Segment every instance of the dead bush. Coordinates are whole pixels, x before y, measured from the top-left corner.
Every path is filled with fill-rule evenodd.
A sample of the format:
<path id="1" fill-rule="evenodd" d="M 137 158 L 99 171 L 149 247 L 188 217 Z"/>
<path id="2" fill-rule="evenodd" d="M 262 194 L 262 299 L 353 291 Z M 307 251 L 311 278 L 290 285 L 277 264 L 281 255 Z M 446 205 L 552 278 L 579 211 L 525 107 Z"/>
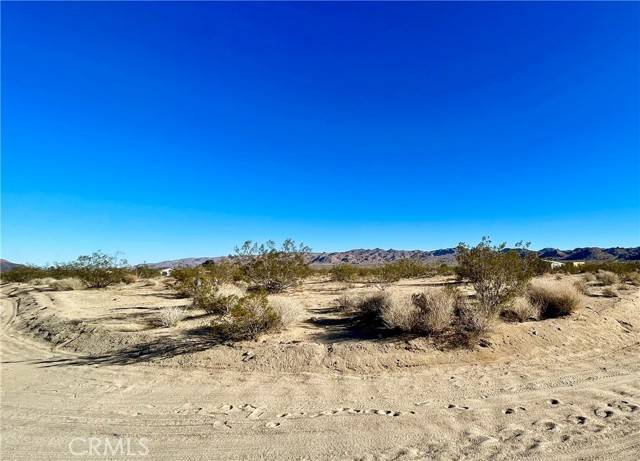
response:
<path id="1" fill-rule="evenodd" d="M 166 307 L 160 310 L 157 317 L 157 321 L 160 326 L 167 328 L 176 326 L 186 315 L 186 311 L 183 307 L 172 306 L 170 307 Z"/>
<path id="2" fill-rule="evenodd" d="M 57 280 L 51 277 L 44 277 L 42 278 L 36 278 L 31 280 L 30 283 L 35 286 L 52 285 L 50 284 L 54 282 Z"/>
<path id="3" fill-rule="evenodd" d="M 626 283 L 636 286 L 640 285 L 640 272 L 630 272 L 623 275 L 622 280 Z"/>
<path id="4" fill-rule="evenodd" d="M 584 281 L 589 282 L 595 282 L 597 279 L 595 274 L 591 272 L 587 272 L 583 275 Z"/>
<path id="5" fill-rule="evenodd" d="M 601 285 L 606 286 L 616 284 L 620 281 L 618 275 L 612 272 L 604 270 L 599 270 L 596 275 L 597 280 L 599 281 Z"/>
<path id="6" fill-rule="evenodd" d="M 458 320 L 455 326 L 455 329 L 458 337 L 466 346 L 471 347 L 476 344 L 491 331 L 496 316 L 493 310 L 484 306 L 476 304 L 467 304 L 458 312 Z"/>
<path id="7" fill-rule="evenodd" d="M 52 289 L 58 291 L 62 291 L 81 290 L 87 288 L 83 281 L 77 278 L 63 278 L 65 279 L 56 280 L 52 281 L 49 285 Z"/>
<path id="8" fill-rule="evenodd" d="M 375 297 L 374 302 L 370 304 L 375 308 L 379 307 L 380 311 L 379 315 L 384 326 L 391 329 L 396 329 L 407 332 L 415 330 L 417 317 L 417 309 L 413 302 L 412 296 L 398 293 L 385 293 L 384 295 Z"/>
<path id="9" fill-rule="evenodd" d="M 271 296 L 267 299 L 269 304 L 276 314 L 280 316 L 282 327 L 286 327 L 295 323 L 301 316 L 304 311 L 304 308 L 300 302 L 295 299 L 283 296 Z"/>
<path id="10" fill-rule="evenodd" d="M 559 317 L 569 315 L 582 304 L 582 297 L 574 286 L 565 282 L 558 282 L 547 280 L 537 280 L 532 282 L 528 289 L 527 294 L 530 301 L 535 304 L 540 306 L 540 315 L 542 319 Z"/>
<path id="11" fill-rule="evenodd" d="M 416 312 L 412 330 L 427 333 L 438 333 L 443 331 L 451 325 L 452 319 L 457 301 L 454 292 L 440 288 L 430 288 L 412 296 L 413 303 L 416 308 Z"/>
<path id="12" fill-rule="evenodd" d="M 573 284 L 577 291 L 582 294 L 586 296 L 590 295 L 589 287 L 587 283 L 583 280 L 576 280 Z"/>
<path id="13" fill-rule="evenodd" d="M 518 297 L 511 303 L 509 307 L 504 309 L 502 313 L 503 318 L 520 322 L 539 319 L 541 310 L 540 305 L 531 301 L 528 297 Z"/>
<path id="14" fill-rule="evenodd" d="M 613 288 L 609 287 L 605 287 L 602 292 L 602 296 L 610 298 L 614 298 L 619 296 L 618 295 L 616 291 Z"/>
<path id="15" fill-rule="evenodd" d="M 338 310 L 345 312 L 352 312 L 356 310 L 356 305 L 359 303 L 360 299 L 359 297 L 352 297 L 345 295 L 335 298 L 334 303 Z"/>

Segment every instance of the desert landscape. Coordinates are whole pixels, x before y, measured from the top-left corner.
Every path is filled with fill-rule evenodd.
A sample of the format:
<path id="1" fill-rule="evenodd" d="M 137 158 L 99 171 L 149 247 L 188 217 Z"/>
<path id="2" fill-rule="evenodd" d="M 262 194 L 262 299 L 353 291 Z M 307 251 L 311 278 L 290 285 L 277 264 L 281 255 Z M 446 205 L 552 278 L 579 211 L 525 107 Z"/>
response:
<path id="1" fill-rule="evenodd" d="M 0 461 L 75 460 L 455 461 L 568 460 L 640 461 L 640 2 L 500 1 L 40 1 L 0 0 Z"/>
<path id="2" fill-rule="evenodd" d="M 6 283 L 2 287 L 2 451 L 4 459 L 69 459 L 70 453 L 83 457 L 147 454 L 153 459 L 511 459 L 522 456 L 534 459 L 636 459 L 640 448 L 640 288 L 634 283 L 582 274 L 546 274 L 532 278 L 531 284 L 581 287 L 580 304 L 570 315 L 545 320 L 497 318 L 480 341 L 462 346 L 427 334 L 394 333 L 384 328 L 369 328 L 345 303 L 384 293 L 391 299 L 454 286 L 465 297 L 474 297 L 473 285 L 451 274 L 398 280 L 380 287 L 367 281 L 338 281 L 329 273 L 311 275 L 275 297 L 287 307 L 288 324 L 254 339 L 227 340 L 211 332 L 213 314 L 194 306 L 194 299 L 178 294 L 174 277 L 146 277 L 100 289 L 71 289 L 51 279 Z M 163 323 L 167 309 L 182 309 L 177 321 Z M 228 283 L 218 289 L 242 293 L 247 284 Z"/>

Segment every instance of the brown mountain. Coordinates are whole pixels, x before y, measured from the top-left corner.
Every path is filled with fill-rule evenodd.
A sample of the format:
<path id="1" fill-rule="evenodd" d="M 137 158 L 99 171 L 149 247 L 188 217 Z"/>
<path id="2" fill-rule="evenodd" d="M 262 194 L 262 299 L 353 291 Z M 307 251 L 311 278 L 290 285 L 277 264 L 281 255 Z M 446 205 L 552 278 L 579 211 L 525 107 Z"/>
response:
<path id="1" fill-rule="evenodd" d="M 310 264 L 319 266 L 324 265 L 350 264 L 361 265 L 377 265 L 404 259 L 409 259 L 422 262 L 449 263 L 455 262 L 455 248 L 450 248 L 430 251 L 422 250 L 377 249 L 356 249 L 340 252 L 332 252 L 310 253 L 307 258 Z M 538 256 L 543 259 L 563 261 L 640 261 L 640 247 L 628 248 L 615 247 L 609 248 L 588 247 L 571 250 L 561 250 L 553 248 L 547 248 L 537 251 Z M 219 261 L 226 257 L 216 257 L 214 258 L 188 258 L 151 264 L 152 267 L 161 268 L 180 266 L 192 266 L 199 265 L 208 260 Z"/>
<path id="2" fill-rule="evenodd" d="M 14 263 L 4 259 L 0 259 L 0 273 L 2 273 L 7 272 L 15 268 L 24 266 L 22 264 Z"/>

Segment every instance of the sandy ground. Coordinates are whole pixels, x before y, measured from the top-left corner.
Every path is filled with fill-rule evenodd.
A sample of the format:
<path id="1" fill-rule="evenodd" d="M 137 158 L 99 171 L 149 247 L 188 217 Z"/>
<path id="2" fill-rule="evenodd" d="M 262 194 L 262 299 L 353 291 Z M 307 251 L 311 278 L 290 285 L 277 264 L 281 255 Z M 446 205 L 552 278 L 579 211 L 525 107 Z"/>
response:
<path id="1" fill-rule="evenodd" d="M 148 459 L 488 459 L 638 459 L 640 455 L 640 289 L 630 286 L 615 298 L 602 298 L 595 286 L 584 307 L 569 318 L 517 324 L 499 323 L 483 346 L 473 350 L 447 349 L 426 339 L 387 337 L 379 333 L 358 331 L 350 321 L 332 308 L 334 299 L 343 294 L 364 292 L 372 288 L 311 280 L 289 294 L 305 305 L 299 322 L 289 330 L 256 341 L 222 345 L 206 334 L 207 316 L 194 311 L 178 328 L 162 329 L 149 325 L 160 306 L 188 304 L 189 300 L 177 299 L 158 281 L 102 290 L 57 292 L 18 283 L 2 286 L 1 459 L 124 459 L 144 457 Z M 404 281 L 392 289 L 412 292 L 423 286 L 444 283 L 444 278 Z"/>

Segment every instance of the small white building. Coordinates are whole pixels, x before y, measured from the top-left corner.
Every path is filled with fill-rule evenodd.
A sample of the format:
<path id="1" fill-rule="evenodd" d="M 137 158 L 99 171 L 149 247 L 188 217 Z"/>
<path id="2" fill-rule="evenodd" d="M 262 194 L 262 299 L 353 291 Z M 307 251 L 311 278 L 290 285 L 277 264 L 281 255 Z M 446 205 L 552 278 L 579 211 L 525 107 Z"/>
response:
<path id="1" fill-rule="evenodd" d="M 173 268 L 164 268 L 166 269 L 162 269 L 160 272 L 162 276 L 170 276 L 173 270 Z"/>
<path id="2" fill-rule="evenodd" d="M 552 270 L 553 269 L 554 269 L 562 267 L 565 263 L 557 261 L 547 260 L 542 260 L 550 264 Z"/>

